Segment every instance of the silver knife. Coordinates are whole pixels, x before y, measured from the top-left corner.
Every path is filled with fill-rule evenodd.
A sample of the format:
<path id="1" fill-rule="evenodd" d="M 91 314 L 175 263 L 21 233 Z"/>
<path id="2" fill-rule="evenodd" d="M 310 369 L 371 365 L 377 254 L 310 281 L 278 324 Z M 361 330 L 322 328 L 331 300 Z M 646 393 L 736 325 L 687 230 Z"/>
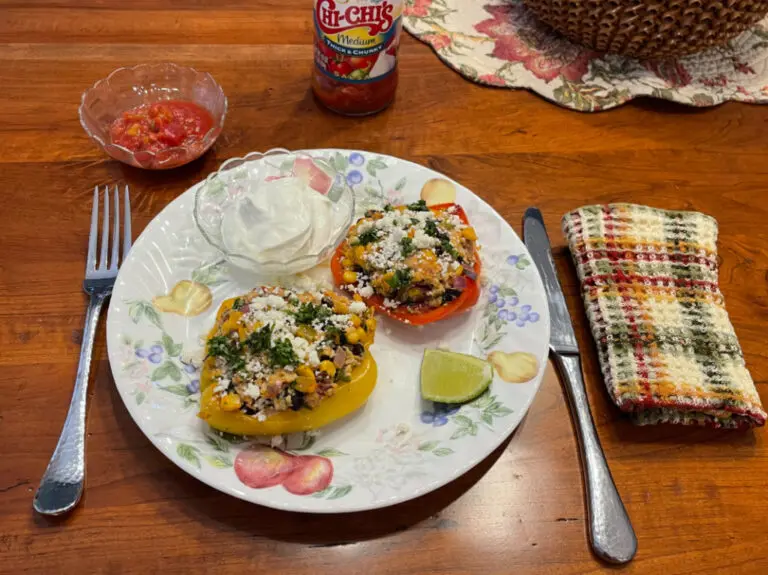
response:
<path id="1" fill-rule="evenodd" d="M 530 208 L 525 211 L 523 226 L 524 241 L 540 273 L 548 298 L 551 324 L 550 349 L 554 362 L 563 379 L 578 437 L 585 481 L 590 540 L 594 552 L 604 560 L 614 563 L 627 563 L 634 557 L 637 549 L 637 540 L 627 513 L 614 483 L 595 429 L 589 406 L 582 374 L 580 353 L 562 289 L 558 279 L 552 256 L 550 244 L 541 213 L 537 208 Z"/>

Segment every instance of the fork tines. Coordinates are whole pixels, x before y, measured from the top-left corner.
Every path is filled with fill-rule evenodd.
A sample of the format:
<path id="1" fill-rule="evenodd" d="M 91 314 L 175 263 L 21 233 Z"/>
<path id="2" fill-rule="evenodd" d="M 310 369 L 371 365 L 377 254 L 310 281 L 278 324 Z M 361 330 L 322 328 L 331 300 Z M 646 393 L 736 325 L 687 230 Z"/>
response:
<path id="1" fill-rule="evenodd" d="M 103 201 L 103 211 L 101 231 L 100 253 L 98 263 L 96 261 L 96 249 L 99 233 L 98 219 L 99 205 L 99 187 L 95 186 L 94 191 L 88 252 L 86 266 L 86 279 L 112 278 L 116 276 L 120 261 L 119 257 L 120 249 L 120 207 L 118 186 L 114 185 L 113 195 L 114 214 L 112 220 L 112 247 L 111 254 L 108 261 L 110 238 L 109 228 L 110 220 L 110 209 L 109 190 L 108 186 L 104 186 Z M 124 213 L 122 259 L 126 258 L 131 246 L 131 222 L 129 188 L 126 184 L 124 194 L 123 207 Z"/>

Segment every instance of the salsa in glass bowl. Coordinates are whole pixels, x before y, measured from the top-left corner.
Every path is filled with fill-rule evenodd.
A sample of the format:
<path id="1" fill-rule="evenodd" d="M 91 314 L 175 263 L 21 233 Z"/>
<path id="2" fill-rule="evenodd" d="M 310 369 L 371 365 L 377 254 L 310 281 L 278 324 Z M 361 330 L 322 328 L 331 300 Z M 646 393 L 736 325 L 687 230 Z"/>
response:
<path id="1" fill-rule="evenodd" d="M 106 78 L 97 82 L 83 94 L 79 112 L 81 124 L 90 137 L 110 156 L 132 166 L 149 169 L 168 169 L 185 164 L 197 158 L 207 151 L 221 132 L 227 110 L 227 100 L 221 88 L 210 74 L 199 72 L 193 68 L 170 63 L 140 65 L 116 70 Z"/>

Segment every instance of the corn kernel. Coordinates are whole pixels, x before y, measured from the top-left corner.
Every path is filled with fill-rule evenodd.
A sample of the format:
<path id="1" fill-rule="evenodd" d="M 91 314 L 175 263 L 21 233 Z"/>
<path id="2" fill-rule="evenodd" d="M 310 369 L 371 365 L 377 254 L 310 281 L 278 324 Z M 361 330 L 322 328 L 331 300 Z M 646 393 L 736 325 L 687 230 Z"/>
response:
<path id="1" fill-rule="evenodd" d="M 233 393 L 229 393 L 222 397 L 220 401 L 221 409 L 224 411 L 234 411 L 238 410 L 241 406 L 241 400 L 238 394 Z"/>
<path id="2" fill-rule="evenodd" d="M 461 230 L 461 235 L 465 238 L 472 241 L 476 241 L 477 240 L 477 236 L 475 231 L 473 227 L 466 227 Z"/>
<path id="3" fill-rule="evenodd" d="M 353 260 L 359 263 L 362 263 L 364 254 L 366 249 L 362 246 L 355 246 L 353 249 L 352 257 L 353 255 Z"/>
<path id="4" fill-rule="evenodd" d="M 363 301 L 363 300 L 362 296 L 357 293 L 356 292 L 353 296 L 353 300 L 356 301 Z"/>
<path id="5" fill-rule="evenodd" d="M 357 281 L 357 273 L 353 271 L 347 271 L 343 272 L 342 278 L 344 282 L 349 284 L 354 283 Z"/>
<path id="6" fill-rule="evenodd" d="M 321 362 L 319 367 L 321 371 L 328 373 L 331 377 L 335 376 L 336 372 L 336 367 L 334 363 L 328 360 L 325 360 Z"/>
<path id="7" fill-rule="evenodd" d="M 346 257 L 341 260 L 342 267 L 349 268 L 353 266 L 353 261 L 350 259 Z"/>
<path id="8" fill-rule="evenodd" d="M 310 367 L 305 365 L 303 365 L 298 367 L 296 371 L 297 377 L 295 384 L 295 388 L 299 391 L 305 393 L 313 393 L 317 388 L 316 379 L 314 373 Z"/>
<path id="9" fill-rule="evenodd" d="M 298 376 L 307 376 L 314 375 L 312 369 L 307 365 L 300 365 L 296 370 L 297 377 Z"/>
<path id="10" fill-rule="evenodd" d="M 310 326 L 304 325 L 299 325 L 296 330 L 296 335 L 310 342 L 314 342 L 317 337 L 317 333 L 315 329 Z"/>
<path id="11" fill-rule="evenodd" d="M 377 323 L 375 318 L 370 318 L 365 321 L 365 325 L 367 332 L 371 332 L 375 331 Z"/>
<path id="12" fill-rule="evenodd" d="M 358 327 L 360 326 L 362 322 L 360 317 L 356 315 L 352 315 L 350 319 L 350 320 L 354 327 Z"/>
<path id="13" fill-rule="evenodd" d="M 346 301 L 339 299 L 334 302 L 334 311 L 338 314 L 345 314 L 349 312 L 349 307 Z"/>
<path id="14" fill-rule="evenodd" d="M 359 342 L 359 336 L 356 329 L 348 329 L 345 333 L 346 338 L 348 343 L 353 345 Z"/>
<path id="15" fill-rule="evenodd" d="M 356 331 L 359 341 L 367 341 L 367 335 L 365 331 L 362 327 L 357 327 Z"/>

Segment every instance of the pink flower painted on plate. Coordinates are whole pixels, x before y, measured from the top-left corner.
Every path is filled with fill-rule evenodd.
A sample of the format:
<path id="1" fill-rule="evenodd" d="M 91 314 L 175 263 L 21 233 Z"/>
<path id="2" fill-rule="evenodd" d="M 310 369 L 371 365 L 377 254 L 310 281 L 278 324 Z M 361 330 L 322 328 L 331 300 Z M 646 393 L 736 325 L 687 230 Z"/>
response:
<path id="1" fill-rule="evenodd" d="M 500 77 L 495 74 L 487 74 L 478 76 L 478 80 L 483 83 L 494 86 L 506 86 L 506 82 Z"/>
<path id="2" fill-rule="evenodd" d="M 405 16 L 409 16 L 424 17 L 428 15 L 429 9 L 433 2 L 433 0 L 411 0 L 406 5 L 403 12 Z"/>
<path id="3" fill-rule="evenodd" d="M 692 82 L 692 77 L 685 67 L 681 64 L 679 60 L 665 60 L 661 61 L 649 61 L 643 62 L 643 66 L 650 71 L 667 82 L 671 88 L 680 88 L 688 85 Z"/>
<path id="4" fill-rule="evenodd" d="M 446 34 L 428 34 L 430 35 L 425 35 L 422 39 L 429 43 L 435 51 L 439 51 L 445 48 L 451 44 L 452 40 L 450 36 Z"/>
<path id="5" fill-rule="evenodd" d="M 560 76 L 567 80 L 574 82 L 581 80 L 588 70 L 590 62 L 598 53 L 582 48 L 561 37 L 553 35 L 548 27 L 542 26 L 529 11 L 519 4 L 499 6 L 487 5 L 483 8 L 493 17 L 475 25 L 476 31 L 494 39 L 495 43 L 491 56 L 512 62 L 519 62 L 539 79 L 549 82 Z"/>

